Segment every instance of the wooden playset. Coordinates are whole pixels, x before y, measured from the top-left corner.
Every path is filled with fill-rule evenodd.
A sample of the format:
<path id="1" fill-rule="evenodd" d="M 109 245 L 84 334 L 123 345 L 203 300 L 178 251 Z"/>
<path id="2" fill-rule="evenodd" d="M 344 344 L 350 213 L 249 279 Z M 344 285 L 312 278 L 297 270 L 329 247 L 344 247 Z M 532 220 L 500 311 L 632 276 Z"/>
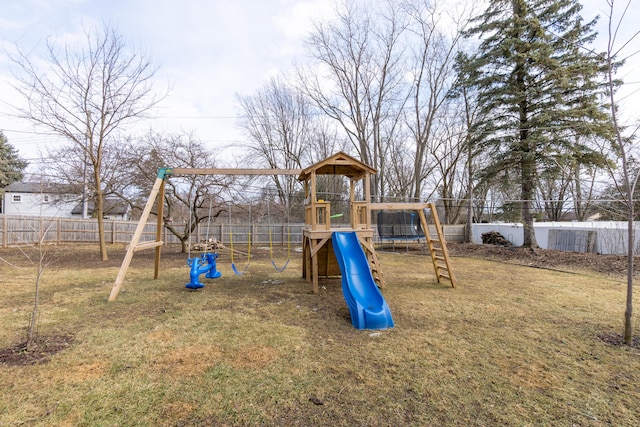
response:
<path id="1" fill-rule="evenodd" d="M 318 293 L 318 279 L 323 277 L 340 276 L 341 272 L 331 244 L 332 232 L 337 231 L 355 231 L 370 263 L 372 274 L 379 288 L 384 288 L 385 282 L 373 242 L 374 232 L 371 222 L 372 210 L 417 210 L 429 250 L 438 282 L 445 278 L 455 287 L 455 279 L 453 275 L 444 237 L 435 207 L 432 203 L 372 203 L 370 193 L 370 177 L 376 170 L 343 152 L 339 152 L 304 169 L 230 169 L 208 168 L 160 168 L 158 174 L 111 291 L 109 301 L 116 299 L 124 280 L 129 265 L 135 252 L 147 249 L 155 249 L 154 279 L 159 277 L 161 247 L 165 243 L 161 240 L 162 232 L 163 205 L 165 182 L 172 175 L 218 174 L 224 175 L 298 175 L 298 180 L 304 183 L 305 205 L 305 225 L 302 244 L 303 250 L 302 276 L 311 283 L 314 293 Z M 338 227 L 332 227 L 331 203 L 317 198 L 318 190 L 318 179 L 319 175 L 339 175 L 350 179 L 348 224 L 342 224 Z M 141 235 L 157 199 L 157 226 L 156 241 L 139 243 Z M 431 238 L 425 213 L 426 208 L 430 211 L 437 237 Z"/>
<path id="2" fill-rule="evenodd" d="M 318 277 L 340 276 L 340 270 L 330 241 L 333 231 L 352 231 L 356 232 L 369 260 L 374 279 L 381 289 L 386 285 L 373 242 L 374 232 L 371 222 L 371 211 L 376 210 L 414 210 L 418 212 L 438 281 L 448 279 L 454 288 L 455 283 L 444 237 L 435 206 L 431 203 L 371 203 L 370 181 L 371 175 L 377 173 L 374 169 L 343 152 L 339 152 L 334 155 L 304 169 L 298 179 L 304 183 L 305 197 L 305 228 L 303 232 L 303 277 L 312 283 L 314 292 L 318 293 Z M 333 228 L 331 224 L 331 207 L 329 202 L 317 199 L 317 179 L 318 175 L 341 175 L 350 179 L 349 207 L 350 227 Z M 430 237 L 428 222 L 424 213 L 424 209 L 429 209 L 434 222 L 437 238 Z M 358 198 L 357 187 L 361 190 Z"/>

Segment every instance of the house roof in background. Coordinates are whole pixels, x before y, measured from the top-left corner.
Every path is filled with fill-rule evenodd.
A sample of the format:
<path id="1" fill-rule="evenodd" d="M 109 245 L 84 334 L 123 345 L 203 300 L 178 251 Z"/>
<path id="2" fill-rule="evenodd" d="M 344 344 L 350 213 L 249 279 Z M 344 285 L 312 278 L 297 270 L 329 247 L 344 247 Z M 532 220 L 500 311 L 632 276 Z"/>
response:
<path id="1" fill-rule="evenodd" d="M 71 186 L 64 184 L 43 183 L 31 182 L 13 182 L 3 189 L 5 193 L 26 193 L 69 194 L 76 194 L 72 190 Z"/>
<path id="2" fill-rule="evenodd" d="M 129 208 L 127 204 L 123 201 L 118 199 L 106 199 L 104 202 L 104 207 L 103 207 L 105 215 L 123 215 L 127 213 Z M 77 215 L 82 214 L 83 208 L 82 203 L 78 203 L 72 210 L 72 214 Z M 93 201 L 89 201 L 87 205 L 89 214 L 92 214 L 95 208 L 95 204 Z"/>

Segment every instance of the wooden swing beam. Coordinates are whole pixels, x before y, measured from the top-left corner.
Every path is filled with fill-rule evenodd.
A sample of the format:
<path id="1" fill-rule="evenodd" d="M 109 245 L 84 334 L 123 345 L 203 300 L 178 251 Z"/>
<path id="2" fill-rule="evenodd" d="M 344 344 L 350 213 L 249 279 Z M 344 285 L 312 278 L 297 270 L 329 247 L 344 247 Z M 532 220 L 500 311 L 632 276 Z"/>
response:
<path id="1" fill-rule="evenodd" d="M 173 175 L 268 175 L 299 175 L 302 170 L 300 169 L 245 169 L 223 168 L 171 168 L 172 172 L 170 173 Z"/>
<path id="2" fill-rule="evenodd" d="M 263 176 L 278 175 L 299 175 L 302 169 L 242 169 L 220 168 L 170 168 L 166 167 L 158 169 L 158 174 L 133 236 L 126 253 L 108 299 L 109 303 L 117 298 L 123 283 L 129 266 L 135 252 L 147 249 L 155 248 L 154 279 L 158 279 L 159 275 L 161 247 L 165 243 L 161 240 L 162 230 L 165 184 L 167 178 L 173 175 L 259 175 Z M 156 241 L 139 243 L 142 234 L 156 199 L 159 200 L 157 216 Z"/>

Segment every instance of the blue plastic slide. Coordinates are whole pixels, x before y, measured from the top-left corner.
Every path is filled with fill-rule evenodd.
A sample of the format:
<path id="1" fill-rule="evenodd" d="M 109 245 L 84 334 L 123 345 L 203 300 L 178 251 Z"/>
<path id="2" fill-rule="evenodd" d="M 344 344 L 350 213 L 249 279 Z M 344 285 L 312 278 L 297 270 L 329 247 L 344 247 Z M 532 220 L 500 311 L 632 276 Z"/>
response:
<path id="1" fill-rule="evenodd" d="M 338 261 L 342 274 L 342 288 L 350 313 L 353 326 L 358 329 L 383 329 L 392 328 L 394 325 L 390 310 L 384 298 L 375 284 L 365 253 L 360 244 L 356 232 L 334 232 L 331 236 L 335 255 Z"/>

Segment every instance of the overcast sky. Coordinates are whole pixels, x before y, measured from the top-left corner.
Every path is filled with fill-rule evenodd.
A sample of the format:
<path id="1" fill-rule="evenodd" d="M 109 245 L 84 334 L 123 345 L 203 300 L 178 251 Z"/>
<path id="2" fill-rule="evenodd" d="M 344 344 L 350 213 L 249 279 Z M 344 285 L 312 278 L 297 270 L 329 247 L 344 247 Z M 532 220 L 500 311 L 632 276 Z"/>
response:
<path id="1" fill-rule="evenodd" d="M 238 110 L 235 94 L 250 95 L 271 77 L 290 69 L 295 59 L 302 56 L 303 40 L 312 20 L 332 14 L 333 0 L 48 0 L 0 0 L 2 11 L 0 15 L 0 37 L 4 50 L 11 51 L 18 45 L 24 50 L 44 47 L 47 36 L 68 37 L 82 32 L 83 27 L 100 26 L 103 21 L 117 29 L 135 49 L 147 53 L 160 68 L 157 76 L 159 90 L 169 88 L 169 95 L 156 113 L 159 117 L 143 125 L 157 130 L 191 131 L 210 147 L 225 147 L 242 137 L 236 129 Z M 0 128 L 24 157 L 33 161 L 52 139 L 44 136 L 23 132 L 32 128 L 8 116 L 10 105 L 22 101 L 10 95 L 11 64 L 3 50 L 0 60 Z"/>
<path id="2" fill-rule="evenodd" d="M 103 21 L 117 29 L 134 49 L 146 52 L 159 67 L 158 89 L 170 88 L 169 95 L 157 112 L 158 118 L 145 123 L 145 127 L 160 131 L 191 131 L 210 147 L 226 147 L 243 137 L 236 128 L 238 111 L 235 94 L 251 95 L 271 77 L 291 69 L 294 61 L 304 61 L 303 41 L 312 21 L 329 17 L 333 11 L 334 0 L 0 0 L 0 41 L 3 49 L 0 54 L 0 128 L 23 157 L 33 161 L 52 139 L 29 132 L 30 126 L 9 116 L 10 105 L 20 103 L 20 99 L 10 96 L 11 63 L 4 52 L 14 50 L 17 43 L 23 50 L 43 48 L 47 36 L 67 37 L 82 33 L 84 27 L 100 26 Z M 585 5 L 584 18 L 590 18 L 607 10 L 606 0 L 583 0 Z M 626 34 L 637 30 L 635 23 L 640 22 L 640 8 L 635 7 L 626 23 Z M 628 82 L 640 81 L 640 67 L 629 65 L 624 76 Z M 640 90 L 640 84 L 629 85 L 628 91 Z M 601 38 L 606 36 L 604 27 L 600 27 Z M 639 38 L 632 46 L 640 46 Z"/>

